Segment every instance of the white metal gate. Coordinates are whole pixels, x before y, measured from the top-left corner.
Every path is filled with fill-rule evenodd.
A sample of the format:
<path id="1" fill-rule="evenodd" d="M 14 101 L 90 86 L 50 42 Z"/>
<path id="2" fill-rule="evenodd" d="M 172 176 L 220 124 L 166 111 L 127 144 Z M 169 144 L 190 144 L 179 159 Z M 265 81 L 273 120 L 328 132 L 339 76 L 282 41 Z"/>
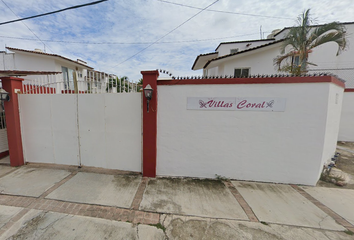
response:
<path id="1" fill-rule="evenodd" d="M 81 82 L 82 87 L 77 86 L 74 95 L 71 90 L 61 91 L 58 95 L 58 88 L 40 82 L 32 84 L 30 88 L 25 86 L 23 92 L 28 94 L 19 94 L 22 139 L 24 152 L 25 162 L 50 163 L 72 165 L 80 165 L 141 172 L 141 155 L 142 135 L 141 131 L 142 117 L 142 108 L 141 93 L 136 91 L 138 87 L 127 80 L 123 87 L 113 84 L 111 76 L 104 76 L 102 81 Z M 119 93 L 121 87 L 123 90 Z"/>
<path id="2" fill-rule="evenodd" d="M 7 130 L 5 118 L 5 113 L 3 103 L 1 103 L 0 112 L 0 153 L 1 153 L 5 152 L 9 150 L 8 145 Z"/>

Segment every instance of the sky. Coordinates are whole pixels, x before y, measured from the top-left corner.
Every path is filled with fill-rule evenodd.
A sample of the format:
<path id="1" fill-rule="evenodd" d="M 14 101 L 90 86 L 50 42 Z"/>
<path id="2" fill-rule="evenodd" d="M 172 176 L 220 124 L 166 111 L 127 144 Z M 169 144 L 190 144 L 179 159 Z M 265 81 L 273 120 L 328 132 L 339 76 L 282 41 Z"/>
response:
<path id="1" fill-rule="evenodd" d="M 148 70 L 162 69 L 170 72 L 175 76 L 199 76 L 203 72 L 190 70 L 198 55 L 213 52 L 220 42 L 255 40 L 268 37 L 272 30 L 295 26 L 297 17 L 309 7 L 316 24 L 322 24 L 334 21 L 345 22 L 354 22 L 354 0 L 335 1 L 331 0 L 204 0 L 110 0 L 98 4 L 14 23 L 0 25 L 0 51 L 5 51 L 5 46 L 29 50 L 41 49 L 48 53 L 53 53 L 76 60 L 81 59 L 85 61 L 96 70 L 121 76 L 128 76 L 131 81 L 137 81 L 142 78 L 141 71 Z M 93 0 L 0 0 L 0 23 L 95 1 Z M 168 77 L 164 73 L 160 77 Z"/>

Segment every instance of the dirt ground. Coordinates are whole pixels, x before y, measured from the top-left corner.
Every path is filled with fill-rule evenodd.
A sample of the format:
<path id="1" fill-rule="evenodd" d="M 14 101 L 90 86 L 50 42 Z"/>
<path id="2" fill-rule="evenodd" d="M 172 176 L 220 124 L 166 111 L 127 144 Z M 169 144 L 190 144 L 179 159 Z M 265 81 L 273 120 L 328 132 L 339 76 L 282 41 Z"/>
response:
<path id="1" fill-rule="evenodd" d="M 354 189 L 354 142 L 338 142 L 337 146 L 337 152 L 340 153 L 340 157 L 336 163 L 336 167 L 346 173 L 350 175 L 351 180 L 347 185 L 343 186 L 336 186 L 335 184 L 331 183 L 325 182 L 321 180 L 318 181 L 317 186 L 326 187 L 341 188 L 350 189 Z M 348 150 L 341 149 L 344 148 Z"/>

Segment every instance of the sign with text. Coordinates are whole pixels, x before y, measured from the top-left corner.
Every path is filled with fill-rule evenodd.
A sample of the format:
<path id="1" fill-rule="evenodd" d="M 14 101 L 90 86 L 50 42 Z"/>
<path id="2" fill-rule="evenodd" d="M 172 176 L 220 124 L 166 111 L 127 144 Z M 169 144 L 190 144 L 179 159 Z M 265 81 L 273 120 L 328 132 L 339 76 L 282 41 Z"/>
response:
<path id="1" fill-rule="evenodd" d="M 285 111 L 286 103 L 286 98 L 257 97 L 245 97 L 241 98 L 231 97 L 187 97 L 187 110 L 210 110 L 233 111 L 277 111 L 277 112 L 281 111 Z"/>
<path id="2" fill-rule="evenodd" d="M 224 110 L 228 111 L 231 110 L 235 110 L 236 102 L 236 98 L 232 97 L 217 97 L 213 98 L 205 97 L 188 97 L 187 100 L 187 109 L 192 110 Z"/>

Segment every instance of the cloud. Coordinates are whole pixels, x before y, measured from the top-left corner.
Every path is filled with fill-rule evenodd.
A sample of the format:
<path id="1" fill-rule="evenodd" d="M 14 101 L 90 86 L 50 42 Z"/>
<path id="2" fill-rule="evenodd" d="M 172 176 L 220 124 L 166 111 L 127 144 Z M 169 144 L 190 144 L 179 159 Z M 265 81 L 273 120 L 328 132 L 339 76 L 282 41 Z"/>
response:
<path id="1" fill-rule="evenodd" d="M 74 59 L 78 58 L 88 61 L 89 65 L 98 70 L 116 74 L 120 76 L 127 76 L 131 79 L 137 81 L 141 78 L 140 70 L 166 69 L 176 76 L 201 75 L 201 71 L 192 71 L 191 68 L 195 59 L 199 54 L 213 52 L 220 42 L 253 39 L 260 39 L 260 26 L 265 36 L 275 29 L 293 26 L 297 17 L 304 9 L 311 8 L 314 17 L 321 23 L 336 21 L 346 22 L 351 21 L 354 14 L 354 3 L 350 0 L 335 1 L 299 0 L 270 1 L 260 0 L 221 0 L 209 8 L 215 10 L 257 15 L 253 16 L 206 11 L 202 12 L 168 35 L 161 38 L 201 10 L 166 3 L 156 0 L 110 0 L 100 4 L 30 20 L 24 22 L 40 39 L 45 40 L 46 51 Z M 61 1 L 47 0 L 4 0 L 18 16 L 25 17 L 89 2 L 82 0 L 65 0 Z M 29 40 L 9 38 L 8 37 L 37 39 L 21 22 L 1 26 L 0 43 L 3 48 L 6 44 L 12 47 L 28 49 L 41 48 L 45 46 L 38 40 L 33 41 Z M 171 2 L 203 8 L 211 4 L 214 0 L 170 0 Z M 0 21 L 6 21 L 17 18 L 4 4 Z M 132 58 L 131 57 L 160 38 L 162 39 Z"/>

